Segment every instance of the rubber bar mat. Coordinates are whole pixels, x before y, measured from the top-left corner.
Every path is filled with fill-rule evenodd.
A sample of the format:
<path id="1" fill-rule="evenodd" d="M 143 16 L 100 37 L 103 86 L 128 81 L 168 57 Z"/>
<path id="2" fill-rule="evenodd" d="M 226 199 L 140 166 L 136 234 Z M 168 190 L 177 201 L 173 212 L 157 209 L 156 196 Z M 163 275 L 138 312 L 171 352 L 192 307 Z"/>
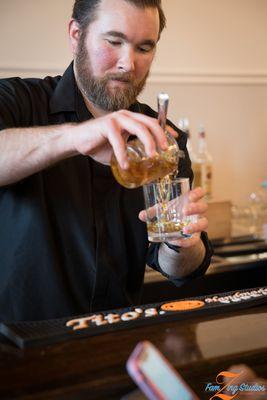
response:
<path id="1" fill-rule="evenodd" d="M 153 324 L 184 319 L 200 315 L 218 314 L 259 305 L 267 303 L 267 286 L 250 289 L 228 292 L 197 297 L 132 307 L 88 314 L 80 316 L 49 320 L 37 321 L 5 322 L 0 324 L 0 333 L 13 342 L 20 348 L 25 348 L 37 345 L 47 345 L 61 341 L 106 333 L 113 331 L 138 327 L 136 326 Z"/>

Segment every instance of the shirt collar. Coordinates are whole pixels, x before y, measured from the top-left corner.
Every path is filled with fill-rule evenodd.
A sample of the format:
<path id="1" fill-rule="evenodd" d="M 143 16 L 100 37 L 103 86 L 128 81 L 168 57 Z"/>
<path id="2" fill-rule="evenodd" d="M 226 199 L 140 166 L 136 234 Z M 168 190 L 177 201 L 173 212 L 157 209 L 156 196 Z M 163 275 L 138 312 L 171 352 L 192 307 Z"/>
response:
<path id="1" fill-rule="evenodd" d="M 63 112 L 76 112 L 76 94 L 78 89 L 75 80 L 73 69 L 73 61 L 67 69 L 61 78 L 51 98 L 49 106 L 50 106 L 50 112 L 51 114 Z"/>

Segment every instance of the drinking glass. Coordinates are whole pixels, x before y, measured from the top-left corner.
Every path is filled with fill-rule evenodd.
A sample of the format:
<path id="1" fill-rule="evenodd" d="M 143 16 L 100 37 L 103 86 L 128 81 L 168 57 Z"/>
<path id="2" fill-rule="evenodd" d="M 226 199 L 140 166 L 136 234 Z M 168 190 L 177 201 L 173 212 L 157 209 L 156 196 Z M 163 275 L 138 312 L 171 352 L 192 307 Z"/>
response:
<path id="1" fill-rule="evenodd" d="M 183 233 L 184 227 L 196 221 L 197 217 L 196 215 L 192 215 L 188 216 L 184 214 L 184 208 L 189 200 L 190 183 L 188 178 L 172 178 L 171 175 L 168 179 L 164 179 L 161 181 L 154 181 L 143 186 L 144 197 L 147 216 L 147 221 L 148 239 L 152 242 L 161 242 L 175 240 L 184 237 L 189 237 L 192 235 Z"/>

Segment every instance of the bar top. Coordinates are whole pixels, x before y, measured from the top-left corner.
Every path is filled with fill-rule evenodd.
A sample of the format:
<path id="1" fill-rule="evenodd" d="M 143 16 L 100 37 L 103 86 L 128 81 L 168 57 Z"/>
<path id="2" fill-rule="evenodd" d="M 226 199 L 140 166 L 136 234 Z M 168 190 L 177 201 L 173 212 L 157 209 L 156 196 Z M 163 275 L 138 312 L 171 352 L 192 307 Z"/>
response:
<path id="1" fill-rule="evenodd" d="M 162 322 L 158 324 L 150 324 L 143 326 L 138 326 L 132 329 L 115 331 L 93 336 L 66 341 L 55 344 L 24 349 L 19 349 L 10 342 L 3 338 L 0 343 L 0 398 L 7 399 L 104 399 L 118 399 L 135 388 L 134 384 L 128 376 L 125 367 L 126 361 L 138 341 L 148 340 L 158 347 L 180 373 L 197 394 L 203 399 L 212 397 L 203 391 L 207 382 L 214 382 L 218 373 L 237 363 L 248 363 L 260 376 L 267 377 L 267 304 L 234 311 L 229 310 L 218 315 L 194 315 L 184 320 Z"/>

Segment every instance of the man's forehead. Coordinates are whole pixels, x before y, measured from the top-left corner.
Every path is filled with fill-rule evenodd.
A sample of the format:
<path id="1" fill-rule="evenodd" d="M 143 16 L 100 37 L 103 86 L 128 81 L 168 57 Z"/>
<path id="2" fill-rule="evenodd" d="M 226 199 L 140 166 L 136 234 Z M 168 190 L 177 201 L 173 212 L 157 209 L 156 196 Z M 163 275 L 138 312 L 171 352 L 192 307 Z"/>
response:
<path id="1" fill-rule="evenodd" d="M 123 28 L 129 29 L 133 27 L 135 32 L 143 33 L 148 39 L 157 40 L 159 32 L 159 15 L 157 7 L 139 7 L 130 1 L 122 0 L 101 0 L 96 12 L 96 20 L 91 24 L 96 24 L 103 34 L 106 31 L 120 31 L 125 33 Z"/>

